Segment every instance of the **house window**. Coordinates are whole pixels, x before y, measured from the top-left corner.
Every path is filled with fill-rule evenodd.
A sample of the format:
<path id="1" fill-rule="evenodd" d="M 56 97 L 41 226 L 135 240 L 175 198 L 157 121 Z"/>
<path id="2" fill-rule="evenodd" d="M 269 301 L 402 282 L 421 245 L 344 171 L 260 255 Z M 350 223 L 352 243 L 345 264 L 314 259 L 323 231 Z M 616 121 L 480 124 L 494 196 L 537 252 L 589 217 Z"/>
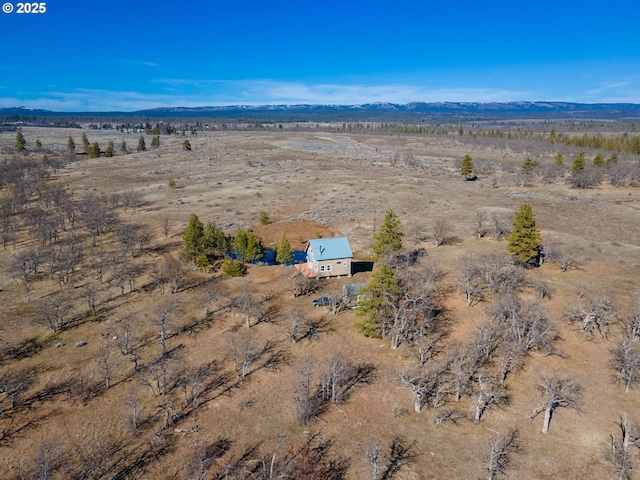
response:
<path id="1" fill-rule="evenodd" d="M 327 271 L 331 271 L 332 270 L 332 266 L 331 265 L 327 265 L 326 268 Z"/>
<path id="2" fill-rule="evenodd" d="M 321 264 L 320 269 L 321 272 L 325 271 L 325 267 L 326 266 L 322 265 Z"/>

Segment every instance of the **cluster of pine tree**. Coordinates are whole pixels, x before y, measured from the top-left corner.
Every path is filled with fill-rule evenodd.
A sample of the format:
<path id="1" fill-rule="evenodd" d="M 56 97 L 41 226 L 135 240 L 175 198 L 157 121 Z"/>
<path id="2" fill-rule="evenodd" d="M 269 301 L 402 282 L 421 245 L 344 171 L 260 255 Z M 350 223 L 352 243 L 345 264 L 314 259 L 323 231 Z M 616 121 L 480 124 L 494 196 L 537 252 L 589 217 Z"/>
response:
<path id="1" fill-rule="evenodd" d="M 232 238 L 226 235 L 219 227 L 212 223 L 208 223 L 205 227 L 196 214 L 192 214 L 183 235 L 183 244 L 181 252 L 181 258 L 192 261 L 202 269 L 207 268 L 212 262 L 225 256 L 230 250 L 232 243 Z"/>
<path id="2" fill-rule="evenodd" d="M 241 275 L 244 271 L 244 263 L 251 263 L 264 257 L 265 249 L 261 239 L 253 232 L 243 229 L 239 229 L 235 236 L 226 235 L 221 228 L 212 223 L 205 225 L 201 222 L 197 215 L 192 214 L 183 234 L 183 244 L 180 255 L 185 260 L 191 261 L 200 268 L 204 270 L 215 261 L 224 258 L 223 270 L 233 276 Z M 287 238 L 284 234 L 276 248 L 276 255 L 275 259 L 277 263 L 287 264 L 293 261 L 293 250 Z"/>

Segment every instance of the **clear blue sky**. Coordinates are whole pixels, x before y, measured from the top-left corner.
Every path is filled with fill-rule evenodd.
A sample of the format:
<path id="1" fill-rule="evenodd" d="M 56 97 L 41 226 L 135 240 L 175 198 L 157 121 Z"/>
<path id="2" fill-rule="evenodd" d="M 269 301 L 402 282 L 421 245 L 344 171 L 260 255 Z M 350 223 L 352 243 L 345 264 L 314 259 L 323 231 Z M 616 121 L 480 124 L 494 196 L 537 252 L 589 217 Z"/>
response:
<path id="1" fill-rule="evenodd" d="M 16 14 L 17 2 L 13 1 L 13 13 L 0 13 L 0 31 L 3 52 L 0 64 L 0 107 L 24 106 L 64 111 L 126 111 L 164 106 L 321 103 L 326 104 L 356 104 L 368 102 L 457 101 L 515 101 L 520 100 L 640 103 L 640 1 L 581 2 L 550 1 L 526 2 L 506 1 L 478 2 L 435 0 L 382 2 L 368 1 L 220 1 L 47 0 L 45 14 Z"/>

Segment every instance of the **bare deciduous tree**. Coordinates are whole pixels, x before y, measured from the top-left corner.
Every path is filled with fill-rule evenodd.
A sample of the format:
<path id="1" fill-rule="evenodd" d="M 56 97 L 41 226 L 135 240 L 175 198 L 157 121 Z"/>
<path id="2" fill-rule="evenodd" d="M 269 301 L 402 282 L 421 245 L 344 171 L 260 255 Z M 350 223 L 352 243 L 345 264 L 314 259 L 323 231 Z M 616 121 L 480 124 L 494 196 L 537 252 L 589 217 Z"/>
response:
<path id="1" fill-rule="evenodd" d="M 107 207 L 107 204 L 101 199 L 99 199 L 92 195 L 87 195 L 81 200 L 80 207 L 80 214 L 87 230 L 92 238 L 92 245 L 96 247 L 97 237 L 105 233 L 108 227 L 114 223 L 115 219 Z"/>
<path id="2" fill-rule="evenodd" d="M 87 301 L 88 306 L 92 313 L 96 314 L 96 308 L 98 293 L 101 291 L 100 286 L 92 282 L 88 282 L 84 287 L 84 295 Z"/>
<path id="3" fill-rule="evenodd" d="M 546 313 L 537 301 L 522 301 L 514 296 L 506 296 L 501 298 L 488 307 L 487 312 L 502 327 L 504 341 L 511 347 L 508 349 L 527 355 L 534 350 L 547 355 L 555 352 L 554 345 L 557 335 L 552 323 L 548 319 Z"/>
<path id="4" fill-rule="evenodd" d="M 389 452 L 385 455 L 386 461 L 386 465 L 381 476 L 381 480 L 391 480 L 399 472 L 402 467 L 411 463 L 414 459 L 414 455 L 412 452 L 415 442 L 409 443 L 404 437 L 396 437 L 389 443 Z"/>
<path id="5" fill-rule="evenodd" d="M 177 302 L 169 302 L 158 305 L 148 317 L 153 325 L 157 326 L 159 331 L 159 343 L 161 348 L 160 357 L 164 357 L 167 351 L 166 347 L 167 331 L 171 325 L 171 321 L 174 313 L 177 310 L 178 306 Z"/>
<path id="6" fill-rule="evenodd" d="M 602 339 L 606 339 L 609 334 L 611 325 L 617 315 L 617 313 L 611 301 L 607 298 L 605 294 L 601 293 L 600 295 L 591 297 L 584 305 L 569 310 L 567 314 L 567 318 L 571 324 L 576 324 L 579 331 L 587 336 L 590 340 L 594 339 L 596 333 L 598 333 Z"/>
<path id="7" fill-rule="evenodd" d="M 489 441 L 489 450 L 486 455 L 483 467 L 488 480 L 495 480 L 501 475 L 505 475 L 513 454 L 519 452 L 521 447 L 518 429 L 513 429 L 506 434 L 496 433 L 498 434 Z"/>
<path id="8" fill-rule="evenodd" d="M 81 243 L 77 237 L 72 237 L 65 247 L 63 247 L 59 252 L 60 267 L 58 267 L 59 283 L 61 287 L 63 283 L 67 283 L 71 293 L 71 297 L 74 298 L 76 281 L 78 280 L 77 276 L 78 268 L 84 258 L 85 253 Z"/>
<path id="9" fill-rule="evenodd" d="M 439 353 L 441 341 L 445 338 L 446 332 L 437 321 L 421 321 L 413 335 L 408 346 L 408 350 L 420 365 L 424 365 L 438 353 Z"/>
<path id="10" fill-rule="evenodd" d="M 128 392 L 127 397 L 127 406 L 131 409 L 130 414 L 131 427 L 135 434 L 140 426 L 139 415 L 140 417 L 139 405 L 139 401 L 135 391 L 131 388 Z"/>
<path id="11" fill-rule="evenodd" d="M 113 359 L 111 355 L 111 346 L 109 343 L 105 343 L 100 346 L 98 354 L 96 361 L 100 369 L 102 370 L 105 381 L 105 387 L 108 391 L 111 385 L 111 380 L 115 364 Z"/>
<path id="12" fill-rule="evenodd" d="M 620 316 L 620 321 L 622 326 L 624 338 L 636 342 L 640 341 L 640 304 L 635 304 L 632 309 L 628 311 L 623 315 Z"/>
<path id="13" fill-rule="evenodd" d="M 326 362 L 324 370 L 321 375 L 321 396 L 322 400 L 337 404 L 343 401 L 352 381 L 355 376 L 356 368 L 343 354 L 337 353 L 329 358 Z"/>
<path id="14" fill-rule="evenodd" d="M 19 404 L 21 395 L 33 382 L 33 373 L 26 370 L 21 371 L 10 371 L 6 372 L 0 376 L 0 394 L 6 395 L 0 403 L 5 400 L 9 400 L 11 410 L 15 409 Z M 4 415 L 8 408 L 0 407 Z"/>
<path id="15" fill-rule="evenodd" d="M 543 396 L 543 402 L 536 408 L 532 412 L 528 417 L 532 419 L 542 412 L 545 412 L 544 424 L 541 432 L 547 434 L 552 415 L 557 408 L 571 408 L 579 410 L 581 402 L 581 387 L 575 378 L 568 377 L 558 372 L 554 372 L 551 374 L 543 374 L 536 388 L 542 392 Z"/>
<path id="16" fill-rule="evenodd" d="M 126 212 L 130 208 L 135 212 L 140 205 L 142 200 L 142 197 L 139 191 L 135 190 L 126 190 L 122 195 L 123 205 Z"/>
<path id="17" fill-rule="evenodd" d="M 503 383 L 481 371 L 478 373 L 474 379 L 475 390 L 474 394 L 476 399 L 473 405 L 474 415 L 474 423 L 479 423 L 485 411 L 492 406 L 498 406 L 509 402 L 510 398 L 506 392 L 506 389 Z"/>
<path id="18" fill-rule="evenodd" d="M 474 352 L 474 357 L 477 358 L 475 366 L 479 367 L 484 365 L 491 361 L 497 352 L 503 339 L 501 326 L 494 316 L 486 315 L 481 322 L 477 325 L 469 339 L 469 347 L 470 351 Z"/>
<path id="19" fill-rule="evenodd" d="M 167 270 L 166 266 L 166 262 L 157 262 L 157 261 L 152 264 L 151 271 L 151 275 L 156 287 L 161 295 L 165 295 L 165 286 L 169 279 Z"/>
<path id="20" fill-rule="evenodd" d="M 162 220 L 162 230 L 165 237 L 166 238 L 168 238 L 169 234 L 171 231 L 172 223 L 170 218 L 165 216 Z"/>
<path id="21" fill-rule="evenodd" d="M 211 365 L 200 365 L 202 366 L 187 369 L 182 375 L 179 381 L 179 383 L 183 391 L 185 406 L 189 406 L 194 411 L 198 406 L 200 398 L 204 391 L 206 386 L 206 383 Z"/>
<path id="22" fill-rule="evenodd" d="M 497 239 L 501 239 L 505 236 L 510 234 L 510 222 L 509 222 L 497 214 L 494 213 L 492 216 L 492 232 L 493 236 Z"/>
<path id="23" fill-rule="evenodd" d="M 46 300 L 44 300 L 41 306 L 39 319 L 41 324 L 42 323 L 47 326 L 54 332 L 62 331 L 64 329 L 66 318 L 71 310 L 71 306 L 67 302 L 62 295 L 58 294 L 53 296 Z"/>
<path id="24" fill-rule="evenodd" d="M 545 244 L 543 253 L 546 260 L 558 265 L 563 273 L 570 269 L 579 269 L 582 263 L 572 248 L 551 244 Z"/>
<path id="25" fill-rule="evenodd" d="M 380 449 L 377 445 L 374 439 L 368 439 L 365 443 L 363 448 L 364 450 L 363 461 L 371 465 L 372 471 L 371 476 L 371 480 L 377 480 L 379 476 L 380 472 L 380 465 L 379 463 L 381 454 Z"/>
<path id="26" fill-rule="evenodd" d="M 261 347 L 255 337 L 252 331 L 248 330 L 243 330 L 234 334 L 229 337 L 234 368 L 237 375 L 243 378 L 249 373 L 249 367 L 260 358 L 269 350 L 270 344 L 268 343 Z"/>
<path id="27" fill-rule="evenodd" d="M 439 219 L 434 222 L 432 229 L 432 234 L 434 241 L 436 247 L 448 243 L 452 228 L 447 219 Z"/>
<path id="28" fill-rule="evenodd" d="M 41 260 L 41 254 L 36 250 L 30 249 L 19 253 L 13 262 L 10 268 L 12 278 L 18 283 L 22 283 L 25 293 L 26 301 L 30 303 L 30 293 L 33 287 L 33 283 L 37 276 L 39 267 Z"/>
<path id="29" fill-rule="evenodd" d="M 297 416 L 298 420 L 301 425 L 306 425 L 314 417 L 318 415 L 321 406 L 321 402 L 318 396 L 314 390 L 313 375 L 313 361 L 311 357 L 307 357 L 304 362 L 298 370 L 294 385 L 294 398 Z"/>
<path id="30" fill-rule="evenodd" d="M 482 357 L 479 353 L 479 351 L 471 341 L 466 346 L 456 343 L 450 346 L 449 361 L 449 371 L 448 382 L 450 383 L 455 402 L 459 402 L 463 395 L 471 392 L 471 384 L 472 380 L 484 362 Z"/>
<path id="31" fill-rule="evenodd" d="M 472 224 L 473 227 L 472 234 L 480 238 L 484 237 L 486 234 L 488 229 L 486 223 L 487 225 L 488 216 L 486 212 L 482 210 L 476 210 L 473 215 Z"/>
<path id="32" fill-rule="evenodd" d="M 536 291 L 538 296 L 541 301 L 547 298 L 551 298 L 552 290 L 547 282 L 543 279 L 533 279 L 530 283 L 531 287 Z"/>
<path id="33" fill-rule="evenodd" d="M 625 338 L 612 350 L 611 365 L 615 372 L 618 381 L 624 382 L 625 386 L 625 394 L 629 392 L 630 388 L 640 382 L 640 343 L 629 339 Z"/>
<path id="34" fill-rule="evenodd" d="M 164 271 L 169 281 L 171 295 L 179 292 L 183 285 L 184 277 L 184 269 L 182 261 L 170 255 L 166 255 L 164 261 Z"/>
<path id="35" fill-rule="evenodd" d="M 233 308 L 237 310 L 245 319 L 246 328 L 249 329 L 251 325 L 251 319 L 258 312 L 259 302 L 249 291 L 247 287 L 241 294 L 234 298 L 232 302 Z"/>
<path id="36" fill-rule="evenodd" d="M 294 298 L 298 296 L 308 295 L 316 291 L 319 287 L 319 283 L 317 278 L 308 278 L 299 272 L 295 270 L 289 277 L 289 290 Z"/>
<path id="37" fill-rule="evenodd" d="M 139 369 L 139 362 L 138 353 L 140 346 L 140 338 L 136 331 L 138 323 L 135 317 L 126 317 L 118 323 L 114 333 L 115 341 L 122 355 L 126 356 L 130 356 L 133 363 L 135 372 Z"/>
<path id="38" fill-rule="evenodd" d="M 482 277 L 479 264 L 478 263 L 473 255 L 469 255 L 465 259 L 462 269 L 460 283 L 460 288 L 464 294 L 469 308 L 483 299 L 482 289 Z"/>
<path id="39" fill-rule="evenodd" d="M 625 412 L 619 419 L 617 423 L 620 429 L 620 437 L 619 441 L 614 435 L 610 435 L 610 447 L 607 453 L 607 459 L 613 464 L 618 480 L 632 480 L 635 469 L 632 454 L 629 447 L 632 445 L 640 446 L 640 432 L 638 428 L 631 425 L 627 418 L 627 414 Z"/>
<path id="40" fill-rule="evenodd" d="M 295 343 L 306 336 L 307 326 L 307 319 L 300 309 L 292 309 L 285 315 L 286 329 L 289 337 L 293 343 Z"/>
<path id="41" fill-rule="evenodd" d="M 423 406 L 431 403 L 434 409 L 441 405 L 446 397 L 449 393 L 446 384 L 447 365 L 439 364 L 433 364 L 426 368 L 410 370 L 403 370 L 399 372 L 398 377 L 403 387 L 410 389 L 412 391 L 414 403 L 414 410 L 417 414 L 422 410 Z"/>
<path id="42" fill-rule="evenodd" d="M 467 300 L 468 304 L 472 304 L 476 301 L 483 298 L 483 289 L 492 294 L 515 294 L 527 284 L 524 274 L 522 270 L 514 267 L 512 259 L 503 254 L 485 254 L 483 255 L 470 255 L 465 260 L 463 273 L 462 288 Z"/>

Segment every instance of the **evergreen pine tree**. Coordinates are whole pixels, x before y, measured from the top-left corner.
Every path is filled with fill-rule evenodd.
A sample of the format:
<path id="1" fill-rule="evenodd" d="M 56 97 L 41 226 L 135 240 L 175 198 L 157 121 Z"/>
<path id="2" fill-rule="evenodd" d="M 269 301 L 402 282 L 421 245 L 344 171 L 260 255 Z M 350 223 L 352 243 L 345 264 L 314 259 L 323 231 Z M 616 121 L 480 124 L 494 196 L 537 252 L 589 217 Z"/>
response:
<path id="1" fill-rule="evenodd" d="M 542 238 L 538 228 L 537 229 L 535 214 L 530 204 L 521 204 L 520 210 L 514 214 L 512 234 L 507 237 L 508 242 L 507 249 L 516 256 L 517 259 L 524 264 L 531 264 L 534 260 L 538 260 L 542 247 Z"/>
<path id="2" fill-rule="evenodd" d="M 465 180 L 468 180 L 473 177 L 474 173 L 474 166 L 472 158 L 469 154 L 466 154 L 462 161 L 461 172 L 461 176 L 465 177 Z"/>
<path id="3" fill-rule="evenodd" d="M 263 257 L 263 247 L 261 242 L 259 238 L 252 232 L 248 232 L 247 237 L 247 243 L 245 255 L 245 260 L 248 262 L 252 262 Z"/>
<path id="4" fill-rule="evenodd" d="M 147 151 L 146 150 L 146 145 L 145 141 L 144 136 L 141 135 L 139 138 L 137 148 L 137 152 Z"/>
<path id="5" fill-rule="evenodd" d="M 593 160 L 593 166 L 596 167 L 602 167 L 606 164 L 605 163 L 604 157 L 602 153 L 598 152 L 595 156 Z"/>
<path id="6" fill-rule="evenodd" d="M 528 174 L 532 173 L 535 168 L 538 164 L 538 162 L 533 160 L 529 157 L 526 157 L 525 161 L 524 162 L 521 167 L 521 169 L 522 173 L 527 174 Z"/>
<path id="7" fill-rule="evenodd" d="M 183 243 L 181 255 L 190 260 L 197 262 L 203 251 L 204 226 L 196 214 L 191 214 L 187 225 L 183 234 Z"/>
<path id="8" fill-rule="evenodd" d="M 230 239 L 219 227 L 212 223 L 208 223 L 204 230 L 203 239 L 203 249 L 207 256 L 217 258 L 221 258 L 227 254 L 230 248 Z"/>
<path id="9" fill-rule="evenodd" d="M 558 152 L 555 157 L 555 161 L 554 163 L 557 168 L 559 168 L 563 166 L 564 164 L 564 157 L 562 153 L 560 152 Z"/>
<path id="10" fill-rule="evenodd" d="M 107 146 L 105 150 L 105 156 L 108 157 L 113 157 L 114 155 L 114 145 L 113 141 L 109 141 Z"/>
<path id="11" fill-rule="evenodd" d="M 81 137 L 81 141 L 85 152 L 88 152 L 89 146 L 90 148 L 90 143 L 86 134 L 87 133 L 83 133 Z"/>
<path id="12" fill-rule="evenodd" d="M 74 152 L 76 147 L 73 138 L 70 136 L 69 135 L 67 142 L 66 147 L 69 152 Z"/>
<path id="13" fill-rule="evenodd" d="M 245 273 L 245 268 L 244 264 L 240 261 L 232 259 L 228 257 L 222 262 L 222 271 L 226 274 L 232 277 L 236 277 L 241 276 Z"/>
<path id="14" fill-rule="evenodd" d="M 373 236 L 376 243 L 373 248 L 375 255 L 379 258 L 390 252 L 396 252 L 402 249 L 402 239 L 403 233 L 401 232 L 402 226 L 400 221 L 392 210 L 388 210 L 385 215 L 382 225 L 379 232 Z"/>
<path id="15" fill-rule="evenodd" d="M 16 153 L 17 152 L 23 152 L 25 148 L 26 144 L 26 141 L 22 132 L 18 131 L 16 135 L 15 144 Z"/>
<path id="16" fill-rule="evenodd" d="M 157 134 L 156 136 L 153 136 L 151 142 L 151 148 L 159 148 L 160 146 L 160 138 Z"/>
<path id="17" fill-rule="evenodd" d="M 370 282 L 361 290 L 362 298 L 358 303 L 357 315 L 365 317 L 363 321 L 355 324 L 357 331 L 368 337 L 379 337 L 381 334 L 379 326 L 380 322 L 390 314 L 389 305 L 395 303 L 394 298 L 401 294 L 401 289 L 398 284 L 398 280 L 392 268 L 385 263 L 381 263 L 374 270 L 371 275 Z"/>
<path id="18" fill-rule="evenodd" d="M 246 262 L 251 262 L 256 259 L 262 258 L 263 254 L 263 247 L 259 238 L 252 232 L 248 232 L 240 228 L 237 233 L 233 243 L 233 249 L 239 260 Z"/>
<path id="19" fill-rule="evenodd" d="M 586 165 L 585 154 L 583 151 L 580 151 L 574 159 L 572 167 L 572 172 L 575 173 L 579 172 L 584 170 Z"/>
<path id="20" fill-rule="evenodd" d="M 97 158 L 100 156 L 100 152 L 99 143 L 95 142 L 89 146 L 87 150 L 87 154 L 88 158 Z"/>
<path id="21" fill-rule="evenodd" d="M 185 151 L 191 151 L 191 146 L 189 140 L 184 140 L 182 143 L 182 149 Z"/>
<path id="22" fill-rule="evenodd" d="M 276 249 L 276 263 L 286 264 L 293 261 L 293 251 L 289 241 L 288 242 L 287 236 L 283 234 L 278 245 Z"/>
<path id="23" fill-rule="evenodd" d="M 120 145 L 120 149 L 119 147 L 120 153 L 127 155 L 127 145 L 125 140 L 122 140 L 121 144 Z"/>
<path id="24" fill-rule="evenodd" d="M 233 250 L 238 259 L 242 261 L 246 261 L 246 255 L 248 240 L 248 233 L 243 229 L 239 229 L 236 234 L 233 241 Z"/>

